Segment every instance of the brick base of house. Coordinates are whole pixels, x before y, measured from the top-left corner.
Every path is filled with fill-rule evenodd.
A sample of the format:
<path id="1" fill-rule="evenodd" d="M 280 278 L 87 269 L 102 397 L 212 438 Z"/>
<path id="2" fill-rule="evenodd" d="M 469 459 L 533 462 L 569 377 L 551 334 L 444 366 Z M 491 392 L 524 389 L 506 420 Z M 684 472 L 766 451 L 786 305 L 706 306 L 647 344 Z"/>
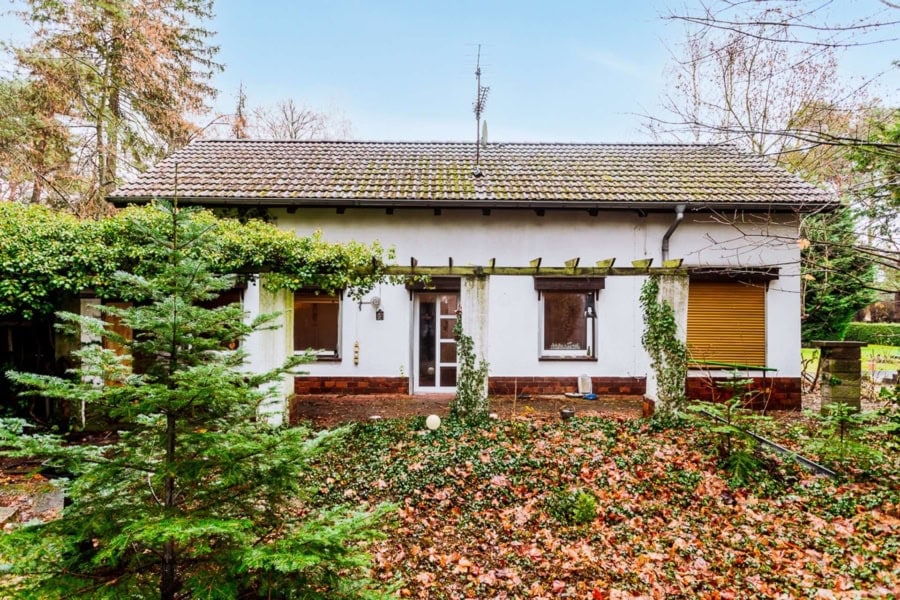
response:
<path id="1" fill-rule="evenodd" d="M 409 394 L 409 377 L 385 377 L 307 376 L 301 376 L 294 379 L 294 393 L 298 395 L 323 394 L 341 394 L 354 395 L 377 394 Z"/>
<path id="2" fill-rule="evenodd" d="M 403 377 L 299 376 L 294 378 L 294 393 L 298 395 L 325 394 L 359 395 L 376 394 L 409 394 L 409 378 Z M 489 393 L 493 395 L 511 395 L 515 393 L 532 395 L 549 394 L 558 394 L 577 391 L 578 385 L 578 377 L 544 377 L 525 376 L 521 377 L 489 377 Z M 626 377 L 592 377 L 592 392 L 601 395 L 635 395 L 642 396 L 646 391 L 646 378 Z"/>
<path id="3" fill-rule="evenodd" d="M 773 410 L 801 410 L 802 398 L 801 379 L 786 377 L 755 377 L 749 389 L 754 393 L 748 397 L 749 402 L 747 407 L 758 410 L 762 409 Z M 687 394 L 689 398 L 717 402 L 725 401 L 732 397 L 732 391 L 726 388 L 719 388 L 717 384 L 732 381 L 729 377 L 710 378 L 706 377 L 688 377 L 687 382 Z"/>
<path id="4" fill-rule="evenodd" d="M 494 395 L 512 395 L 516 393 L 532 395 L 549 394 L 561 394 L 567 392 L 576 392 L 578 388 L 578 377 L 541 377 L 537 376 L 511 377 L 489 377 L 489 394 Z M 593 393 L 600 395 L 644 395 L 646 391 L 646 378 L 626 377 L 591 377 Z"/>

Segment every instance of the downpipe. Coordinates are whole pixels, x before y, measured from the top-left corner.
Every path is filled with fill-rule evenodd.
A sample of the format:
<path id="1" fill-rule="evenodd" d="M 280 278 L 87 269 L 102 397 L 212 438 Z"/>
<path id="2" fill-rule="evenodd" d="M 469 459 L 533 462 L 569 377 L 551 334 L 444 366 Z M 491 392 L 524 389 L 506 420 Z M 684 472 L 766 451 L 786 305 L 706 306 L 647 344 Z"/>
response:
<path id="1" fill-rule="evenodd" d="M 683 220 L 686 208 L 686 204 L 678 204 L 675 208 L 675 220 L 672 222 L 662 238 L 661 252 L 662 260 L 665 261 L 669 259 L 669 239 L 681 223 Z"/>

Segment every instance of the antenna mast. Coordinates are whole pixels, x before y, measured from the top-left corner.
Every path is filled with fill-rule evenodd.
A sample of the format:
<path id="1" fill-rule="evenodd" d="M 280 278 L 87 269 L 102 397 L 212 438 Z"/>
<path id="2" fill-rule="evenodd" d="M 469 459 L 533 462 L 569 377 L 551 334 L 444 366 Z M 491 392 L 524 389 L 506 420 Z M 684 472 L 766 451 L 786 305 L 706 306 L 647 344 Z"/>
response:
<path id="1" fill-rule="evenodd" d="M 481 84 L 480 53 L 481 45 L 479 44 L 477 48 L 477 52 L 476 69 L 475 73 L 476 77 L 476 100 L 473 105 L 474 112 L 476 117 L 476 172 L 480 173 L 478 167 L 480 163 L 481 129 L 481 116 L 485 106 L 488 93 L 490 88 Z"/>

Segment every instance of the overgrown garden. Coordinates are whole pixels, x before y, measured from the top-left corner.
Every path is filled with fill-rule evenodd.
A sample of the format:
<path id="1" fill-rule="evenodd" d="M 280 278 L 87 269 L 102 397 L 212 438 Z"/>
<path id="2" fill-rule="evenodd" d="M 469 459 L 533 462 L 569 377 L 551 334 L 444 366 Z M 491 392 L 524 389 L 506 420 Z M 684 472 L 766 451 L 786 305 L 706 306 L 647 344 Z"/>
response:
<path id="1" fill-rule="evenodd" d="M 101 236 L 125 222 L 121 249 L 135 248 L 132 255 L 116 255 L 116 247 L 87 247 L 78 264 L 95 265 L 93 251 L 108 250 L 127 270 L 80 274 L 110 295 L 134 301 L 130 307 L 100 306 L 101 314 L 114 316 L 133 331 L 133 337 L 120 336 L 102 319 L 62 313 L 60 320 L 113 346 L 90 342 L 74 353 L 78 366 L 64 377 L 11 372 L 6 374 L 26 391 L 67 402 L 84 402 L 113 425 L 103 443 L 75 444 L 58 435 L 38 431 L 20 418 L 0 421 L 0 449 L 5 456 L 36 459 L 56 473 L 69 502 L 60 518 L 21 526 L 0 537 L 1 590 L 4 597 L 43 598 L 233 598 L 242 597 L 371 598 L 380 595 L 367 581 L 366 556 L 357 544 L 379 535 L 373 526 L 390 507 L 368 506 L 355 510 L 343 505 L 318 510 L 305 503 L 301 478 L 313 457 L 338 443 L 342 431 L 313 434 L 306 428 L 271 427 L 265 420 L 263 405 L 274 392 L 269 385 L 304 361 L 302 354 L 266 373 L 247 373 L 239 342 L 251 332 L 269 325 L 274 315 L 263 315 L 247 324 L 239 304 L 207 309 L 202 304 L 234 284 L 234 277 L 214 274 L 210 265 L 233 269 L 241 263 L 258 269 L 277 256 L 294 260 L 322 283 L 358 275 L 346 263 L 353 249 L 331 247 L 317 239 L 299 240 L 258 227 L 216 221 L 207 213 L 161 205 L 128 211 L 123 217 L 80 229 L 66 219 L 52 234 Z M 254 254 L 240 233 L 254 233 L 270 242 Z M 50 279 L 50 289 L 65 290 L 68 282 Z M 365 286 L 369 275 L 360 273 L 353 282 Z M 371 251 L 360 257 L 371 267 Z M 291 282 L 304 278 L 294 271 Z"/>
<path id="2" fill-rule="evenodd" d="M 496 421 L 477 429 L 454 423 L 429 432 L 420 418 L 357 424 L 341 448 L 316 459 L 307 484 L 317 492 L 309 501 L 324 509 L 350 498 L 372 504 L 390 502 L 398 504 L 397 521 L 381 527 L 388 537 L 372 546 L 375 577 L 387 585 L 399 585 L 401 597 L 457 598 L 476 597 L 696 598 L 701 597 L 840 597 L 854 592 L 888 597 L 900 583 L 895 557 L 900 543 L 900 485 L 896 435 L 857 429 L 867 445 L 882 453 L 875 462 L 815 455 L 840 473 L 833 479 L 808 472 L 788 457 L 742 445 L 756 463 L 751 476 L 739 481 L 721 455 L 722 433 L 696 422 L 669 417 L 630 421 L 579 416 L 569 421 L 531 417 Z M 808 453 L 811 431 L 774 422 L 757 424 L 784 444 Z M 746 441 L 734 439 L 732 453 Z"/>

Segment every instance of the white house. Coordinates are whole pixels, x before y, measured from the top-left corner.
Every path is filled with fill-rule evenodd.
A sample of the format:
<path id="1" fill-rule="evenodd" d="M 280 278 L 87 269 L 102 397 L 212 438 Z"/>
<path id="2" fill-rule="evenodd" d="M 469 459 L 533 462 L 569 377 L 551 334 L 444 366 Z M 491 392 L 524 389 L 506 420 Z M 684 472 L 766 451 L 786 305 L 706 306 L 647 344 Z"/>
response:
<path id="1" fill-rule="evenodd" d="M 832 207 L 834 198 L 765 160 L 725 146 L 636 144 L 492 144 L 481 147 L 477 164 L 475 144 L 204 140 L 191 143 L 109 197 L 117 205 L 174 196 L 176 164 L 178 201 L 212 207 L 262 208 L 281 227 L 305 236 L 319 229 L 328 241 L 378 241 L 396 249 L 397 272 L 432 274 L 432 287 L 382 284 L 361 303 L 346 297 L 303 292 L 270 294 L 258 282 L 245 289 L 242 302 L 249 313 L 283 310 L 285 329 L 256 336 L 247 343 L 257 369 L 281 360 L 288 353 L 314 347 L 319 359 L 291 384 L 297 393 L 424 393 L 453 391 L 457 373 L 453 324 L 458 306 L 462 308 L 464 326 L 489 366 L 491 392 L 500 394 L 574 391 L 579 374 L 589 375 L 598 394 L 654 394 L 649 358 L 640 343 L 644 324 L 638 295 L 648 273 L 668 259 L 683 259 L 682 265 L 667 292 L 695 361 L 687 383 L 692 396 L 710 395 L 711 379 L 727 377 L 733 365 L 755 379 L 769 408 L 800 406 L 800 279 L 798 229 L 800 213 Z M 650 271 L 631 261 L 653 259 Z"/>

